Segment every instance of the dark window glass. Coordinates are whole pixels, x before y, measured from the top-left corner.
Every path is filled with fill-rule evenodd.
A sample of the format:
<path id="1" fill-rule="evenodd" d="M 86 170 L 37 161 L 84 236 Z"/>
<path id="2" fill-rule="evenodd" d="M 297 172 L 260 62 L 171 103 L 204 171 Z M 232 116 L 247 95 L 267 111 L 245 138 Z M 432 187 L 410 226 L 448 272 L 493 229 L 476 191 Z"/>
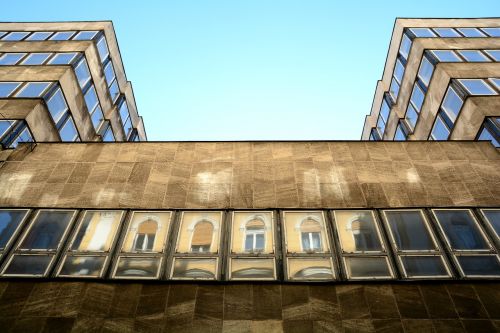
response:
<path id="1" fill-rule="evenodd" d="M 79 276 L 100 277 L 102 272 L 106 257 L 102 256 L 67 256 L 61 269 L 58 275 L 61 276 Z"/>
<path id="2" fill-rule="evenodd" d="M 455 250 L 486 250 L 490 248 L 484 237 L 481 233 L 477 224 L 468 210 L 434 210 L 434 212 L 440 225 L 449 241 L 451 247 Z"/>
<path id="3" fill-rule="evenodd" d="M 5 134 L 16 122 L 15 120 L 1 120 L 0 118 L 0 138 L 2 138 Z"/>
<path id="4" fill-rule="evenodd" d="M 500 265 L 498 257 L 495 255 L 468 255 L 466 256 L 457 256 L 457 259 L 462 270 L 466 276 L 500 276 Z"/>
<path id="5" fill-rule="evenodd" d="M 386 257 L 344 257 L 345 260 L 349 278 L 391 278 L 392 276 Z"/>
<path id="6" fill-rule="evenodd" d="M 495 232 L 497 237 L 500 237 L 500 210 L 482 210 L 483 213 Z"/>
<path id="7" fill-rule="evenodd" d="M 14 255 L 12 259 L 6 268 L 4 272 L 5 275 L 44 275 L 47 270 L 49 265 L 54 255 Z"/>
<path id="8" fill-rule="evenodd" d="M 19 247 L 21 249 L 46 250 L 53 250 L 57 249 L 60 242 L 72 219 L 74 212 L 72 211 L 40 211 L 36 217 L 28 233 Z"/>
<path id="9" fill-rule="evenodd" d="M 419 277 L 442 276 L 449 276 L 449 275 L 440 256 L 401 256 L 401 260 L 403 264 L 407 277 Z"/>
<path id="10" fill-rule="evenodd" d="M 398 249 L 403 251 L 412 250 L 435 250 L 436 246 L 427 227 L 426 227 L 424 219 L 422 215 L 419 211 L 384 211 L 390 228 L 391 235 Z"/>
<path id="11" fill-rule="evenodd" d="M 500 147 L 500 143 L 497 139 L 487 128 L 483 128 L 478 138 L 479 141 L 491 141 L 491 142 L 496 148 Z"/>
<path id="12" fill-rule="evenodd" d="M 11 239 L 11 238 L 28 212 L 27 210 L 8 210 L 2 209 L 0 212 L 0 250 L 3 250 Z"/>
<path id="13" fill-rule="evenodd" d="M 153 258 L 131 257 L 119 257 L 117 268 L 115 273 L 115 277 L 122 277 L 151 278 L 157 278 L 159 274 L 160 258 Z"/>

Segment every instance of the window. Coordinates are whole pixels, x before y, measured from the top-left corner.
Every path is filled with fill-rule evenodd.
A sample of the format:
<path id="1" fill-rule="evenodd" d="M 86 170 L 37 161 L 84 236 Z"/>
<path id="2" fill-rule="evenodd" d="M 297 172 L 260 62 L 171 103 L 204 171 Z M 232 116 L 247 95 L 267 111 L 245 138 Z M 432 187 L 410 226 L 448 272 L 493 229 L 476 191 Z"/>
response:
<path id="1" fill-rule="evenodd" d="M 113 132 L 108 120 L 108 122 L 107 126 L 104 127 L 104 133 L 102 136 L 103 143 L 104 142 L 114 142 L 115 140 L 115 138 Z"/>
<path id="2" fill-rule="evenodd" d="M 458 28 L 457 30 L 461 32 L 465 37 L 488 37 L 478 29 L 476 28 Z"/>
<path id="3" fill-rule="evenodd" d="M 489 128 L 483 124 L 482 128 L 479 133 L 480 133 L 477 140 L 480 141 L 490 141 L 496 148 L 500 148 L 500 138 L 499 140 L 500 135 L 497 135 L 493 129 Z M 486 124 L 487 120 L 485 120 Z"/>
<path id="4" fill-rule="evenodd" d="M 220 237 L 222 216 L 222 212 L 213 211 L 197 212 L 182 212 L 179 230 L 175 249 L 173 269 L 170 276 L 175 279 L 197 278 L 204 279 L 217 279 L 218 275 L 215 269 L 218 265 L 220 254 Z M 198 258 L 186 258 L 186 256 L 194 256 Z"/>
<path id="5" fill-rule="evenodd" d="M 93 87 L 95 86 L 91 86 L 87 92 L 85 93 L 84 97 L 86 104 L 87 108 L 90 114 L 91 112 L 97 107 L 99 103 L 95 88 Z"/>
<path id="6" fill-rule="evenodd" d="M 68 40 L 74 35 L 75 31 L 65 31 L 61 32 L 57 32 L 48 40 L 52 40 L 61 41 Z"/>
<path id="7" fill-rule="evenodd" d="M 433 214 L 437 221 L 437 224 L 446 241 L 447 247 L 452 254 L 459 268 L 461 275 L 465 277 L 473 277 L 477 278 L 482 277 L 500 276 L 500 261 L 480 226 L 469 209 L 433 209 Z"/>
<path id="8" fill-rule="evenodd" d="M 73 38 L 73 40 L 91 40 L 97 35 L 98 31 L 79 31 Z"/>
<path id="9" fill-rule="evenodd" d="M 133 129 L 131 122 L 130 115 L 126 100 L 124 99 L 123 99 L 120 105 L 119 110 L 120 117 L 124 130 L 126 139 L 129 137 Z"/>
<path id="10" fill-rule="evenodd" d="M 433 28 L 433 29 L 439 36 L 440 37 L 448 38 L 453 37 L 462 37 L 455 29 L 451 28 Z"/>
<path id="11" fill-rule="evenodd" d="M 449 118 L 454 122 L 458 116 L 463 104 L 463 100 L 458 94 L 454 88 L 450 86 L 447 91 L 443 100 L 441 107 L 446 113 Z"/>
<path id="12" fill-rule="evenodd" d="M 46 101 L 48 109 L 56 125 L 63 115 L 68 109 L 65 99 L 62 92 L 61 88 L 57 88 L 54 92 Z"/>
<path id="13" fill-rule="evenodd" d="M 116 101 L 120 94 L 119 88 L 116 79 L 111 85 L 109 88 L 110 95 L 113 102 L 117 102 Z"/>
<path id="14" fill-rule="evenodd" d="M 79 137 L 73 119 L 69 114 L 66 120 L 60 129 L 59 132 L 61 139 L 61 141 L 66 142 L 71 142 L 78 141 Z"/>
<path id="15" fill-rule="evenodd" d="M 406 141 L 407 137 L 407 135 L 406 131 L 401 122 L 400 120 L 397 127 L 394 138 L 394 141 Z"/>
<path id="16" fill-rule="evenodd" d="M 49 64 L 54 65 L 66 65 L 71 64 L 78 54 L 76 53 L 57 53 L 49 62 Z"/>
<path id="17" fill-rule="evenodd" d="M 230 266 L 229 276 L 231 280 L 238 280 L 259 279 L 272 280 L 276 278 L 275 267 L 274 226 L 274 220 L 273 213 L 268 211 L 236 211 L 232 213 L 232 226 L 230 252 L 229 258 Z"/>
<path id="18" fill-rule="evenodd" d="M 492 83 L 499 91 L 500 89 L 500 79 L 498 78 L 491 78 L 489 79 L 490 83 Z"/>
<path id="19" fill-rule="evenodd" d="M 26 56 L 26 53 L 5 53 L 7 54 L 3 54 L 0 58 L 0 65 L 16 65 L 22 58 Z"/>
<path id="20" fill-rule="evenodd" d="M 31 221 L 28 227 L 23 233 L 7 263 L 3 268 L 2 275 L 7 276 L 46 276 L 53 264 L 55 258 L 71 225 L 76 214 L 76 210 L 39 210 Z"/>
<path id="21" fill-rule="evenodd" d="M 390 264 L 380 230 L 373 211 L 365 210 L 334 210 L 333 214 L 337 230 L 340 243 L 342 260 L 349 279 L 353 280 L 362 279 L 390 279 L 394 277 L 394 274 Z"/>
<path id="22" fill-rule="evenodd" d="M 479 50 L 461 50 L 459 51 L 458 51 L 462 57 L 464 57 L 466 61 L 471 62 L 490 62 L 491 60 Z"/>
<path id="23" fill-rule="evenodd" d="M 332 251 L 329 242 L 324 214 L 320 211 L 283 211 L 285 246 L 287 280 L 334 280 L 336 277 L 332 262 Z"/>
<path id="24" fill-rule="evenodd" d="M 104 73 L 106 81 L 108 85 L 108 86 L 112 83 L 115 78 L 115 74 L 113 66 L 111 62 L 109 62 L 104 69 Z"/>
<path id="25" fill-rule="evenodd" d="M 4 136 L 8 131 L 12 129 L 12 128 L 16 122 L 15 120 L 8 120 L 0 119 L 0 139 L 4 137 Z"/>
<path id="26" fill-rule="evenodd" d="M 430 29 L 428 28 L 410 28 L 412 29 L 409 29 L 416 37 L 421 38 L 430 38 L 437 37 L 434 32 Z"/>
<path id="27" fill-rule="evenodd" d="M 431 138 L 434 140 L 438 141 L 447 140 L 450 134 L 450 131 L 445 123 L 442 118 L 440 114 L 438 114 L 435 121 L 433 128 L 431 132 Z"/>
<path id="28" fill-rule="evenodd" d="M 23 83 L 21 82 L 0 82 L 0 98 L 4 98 L 9 97 L 12 93 L 14 91 Z"/>
<path id="29" fill-rule="evenodd" d="M 12 130 L 7 137 L 4 138 L 2 143 L 10 148 L 15 148 L 20 143 L 28 142 L 32 142 L 33 140 L 32 136 L 27 126 L 25 121 L 20 121 Z"/>
<path id="30" fill-rule="evenodd" d="M 91 79 L 91 77 L 87 63 L 84 57 L 76 66 L 75 69 L 75 74 L 78 80 L 79 84 L 79 86 L 83 89 L 86 85 Z"/>
<path id="31" fill-rule="evenodd" d="M 403 77 L 405 69 L 404 66 L 399 59 L 396 59 L 396 62 L 394 72 L 394 76 L 401 85 Z"/>
<path id="32" fill-rule="evenodd" d="M 469 93 L 472 95 L 497 95 L 497 93 L 484 81 L 486 80 L 478 79 L 459 79 L 458 81 L 467 91 Z"/>
<path id="33" fill-rule="evenodd" d="M 418 75 L 419 78 L 427 88 L 429 84 L 434 70 L 434 66 L 425 55 L 422 59 L 419 70 Z"/>
<path id="34" fill-rule="evenodd" d="M 408 58 L 412 43 L 411 39 L 408 37 L 406 33 L 404 33 L 401 41 L 399 52 L 404 59 L 407 60 Z"/>
<path id="35" fill-rule="evenodd" d="M 493 238 L 498 242 L 500 242 L 500 209 L 481 209 L 481 212 L 487 223 L 488 228 L 490 229 L 491 233 L 494 237 Z"/>
<path id="36" fill-rule="evenodd" d="M 29 34 L 29 32 L 11 32 L 1 38 L 4 41 L 19 41 L 21 40 Z"/>
<path id="37" fill-rule="evenodd" d="M 399 92 L 400 87 L 396 79 L 394 78 L 393 78 L 390 85 L 389 92 L 394 102 L 396 103 Z"/>
<path id="38" fill-rule="evenodd" d="M 28 82 L 30 83 L 26 83 L 22 89 L 16 93 L 15 97 L 22 98 L 37 98 L 42 96 L 49 88 L 52 84 L 51 82 Z"/>
<path id="39" fill-rule="evenodd" d="M 113 247 L 120 224 L 124 215 L 123 211 L 102 211 L 85 211 L 79 222 L 76 233 L 73 236 L 67 253 L 58 271 L 58 276 L 97 277 L 101 277 L 108 259 L 109 254 Z"/>
<path id="40" fill-rule="evenodd" d="M 17 234 L 20 228 L 23 224 L 30 210 L 24 209 L 0 209 L 0 259 L 11 244 L 14 238 Z"/>
<path id="41" fill-rule="evenodd" d="M 425 95 L 423 91 L 416 82 L 413 88 L 411 98 L 410 96 L 410 101 L 418 112 L 420 112 L 423 102 L 425 98 Z"/>
<path id="42" fill-rule="evenodd" d="M 491 37 L 500 37 L 500 28 L 482 28 L 481 30 L 483 31 Z"/>
<path id="43" fill-rule="evenodd" d="M 102 110 L 100 106 L 97 106 L 94 110 L 91 115 L 91 118 L 94 128 L 98 131 L 100 127 L 104 120 L 104 116 L 102 112 Z"/>
<path id="44" fill-rule="evenodd" d="M 53 32 L 34 32 L 25 40 L 34 41 L 42 41 L 47 39 Z"/>
<path id="45" fill-rule="evenodd" d="M 120 254 L 113 271 L 113 278 L 130 278 L 153 279 L 159 278 L 161 266 L 171 222 L 172 212 L 168 211 L 134 211 L 128 225 L 126 234 L 124 240 L 122 241 Z"/>
<path id="46" fill-rule="evenodd" d="M 416 123 L 418 119 L 418 114 L 417 112 L 411 104 L 409 104 L 406 113 L 405 118 L 413 130 L 415 127 Z"/>
<path id="47" fill-rule="evenodd" d="M 485 54 L 486 53 L 492 58 L 496 61 L 499 61 L 500 63 L 500 50 L 485 50 Z"/>
<path id="48" fill-rule="evenodd" d="M 40 65 L 44 64 L 47 59 L 53 54 L 49 53 L 32 53 L 20 64 L 25 65 Z"/>
<path id="49" fill-rule="evenodd" d="M 108 48 L 104 34 L 99 40 L 97 43 L 97 47 L 100 57 L 102 64 L 108 58 L 109 54 Z"/>
<path id="50" fill-rule="evenodd" d="M 457 55 L 455 51 L 449 50 L 432 50 L 434 51 L 429 51 L 441 62 L 462 62 L 461 58 Z"/>
<path id="51" fill-rule="evenodd" d="M 409 278 L 424 278 L 451 277 L 451 273 L 447 265 L 444 257 L 432 231 L 426 219 L 421 210 L 385 210 L 383 213 L 385 222 L 390 236 L 393 249 L 397 255 L 404 277 Z"/>

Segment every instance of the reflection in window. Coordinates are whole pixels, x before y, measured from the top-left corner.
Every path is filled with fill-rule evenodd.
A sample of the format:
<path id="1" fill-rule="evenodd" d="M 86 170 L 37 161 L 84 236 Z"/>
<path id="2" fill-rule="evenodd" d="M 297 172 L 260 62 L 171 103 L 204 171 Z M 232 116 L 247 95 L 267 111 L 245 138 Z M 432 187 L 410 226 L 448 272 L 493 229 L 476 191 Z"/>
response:
<path id="1" fill-rule="evenodd" d="M 460 267 L 464 275 L 470 277 L 500 277 L 500 260 L 498 255 L 457 255 L 457 259 Z"/>
<path id="2" fill-rule="evenodd" d="M 312 219 L 306 219 L 300 224 L 301 240 L 302 250 L 306 252 L 321 252 L 322 250 L 321 233 L 322 229 L 320 223 Z"/>
<path id="3" fill-rule="evenodd" d="M 431 50 L 433 51 L 429 51 L 441 62 L 462 62 L 461 58 L 454 52 L 456 51 L 448 50 Z"/>
<path id="4" fill-rule="evenodd" d="M 1 56 L 0 57 L 0 65 L 14 65 L 18 63 L 26 54 L 27 53 L 7 53 Z"/>
<path id="5" fill-rule="evenodd" d="M 22 65 L 40 65 L 44 63 L 52 54 L 50 53 L 31 53 L 22 63 Z"/>
<path id="6" fill-rule="evenodd" d="M 3 275 L 10 276 L 8 275 L 19 276 L 25 275 L 34 276 L 46 276 L 48 272 L 51 263 L 54 257 L 53 255 L 37 255 L 16 254 L 12 258 L 3 272 Z"/>
<path id="7" fill-rule="evenodd" d="M 246 280 L 250 279 L 267 280 L 271 280 L 275 279 L 275 262 L 274 258 L 261 259 L 249 258 L 231 258 L 230 261 L 231 268 L 230 271 L 230 280 Z"/>
<path id="8" fill-rule="evenodd" d="M 27 38 L 26 39 L 26 40 L 35 41 L 42 41 L 47 39 L 53 32 L 34 32 Z"/>
<path id="9" fill-rule="evenodd" d="M 430 138 L 437 141 L 443 140 L 447 140 L 450 134 L 450 130 L 448 127 L 445 123 L 440 113 L 438 113 L 432 130 Z"/>
<path id="10" fill-rule="evenodd" d="M 0 212 L 0 254 L 9 244 L 27 215 L 29 211 L 24 209 L 1 209 Z"/>
<path id="11" fill-rule="evenodd" d="M 285 230 L 287 250 L 288 253 L 304 253 L 327 252 L 329 251 L 329 246 L 327 240 L 325 221 L 322 212 L 296 212 L 289 211 L 284 212 L 285 226 Z"/>
<path id="12" fill-rule="evenodd" d="M 462 37 L 455 29 L 451 28 L 433 28 L 434 31 L 441 37 L 447 38 L 458 37 Z"/>
<path id="13" fill-rule="evenodd" d="M 19 82 L 0 82 L 0 98 L 4 98 L 9 97 L 12 93 L 14 91 L 23 83 Z"/>
<path id="14" fill-rule="evenodd" d="M 466 61 L 471 62 L 490 62 L 491 60 L 479 50 L 460 50 L 459 53 Z"/>
<path id="15" fill-rule="evenodd" d="M 319 258 L 288 258 L 287 262 L 288 280 L 333 280 L 335 276 L 331 259 L 318 257 Z"/>
<path id="16" fill-rule="evenodd" d="M 59 272 L 57 276 L 68 276 L 91 277 L 97 277 L 101 276 L 105 261 L 107 257 L 99 256 L 67 256 L 64 263 Z"/>
<path id="17" fill-rule="evenodd" d="M 486 82 L 485 80 L 479 79 L 459 79 L 458 82 L 466 89 L 469 94 L 474 95 L 497 95 L 497 94 L 494 89 L 489 86 Z"/>
<path id="18" fill-rule="evenodd" d="M 496 239 L 500 239 L 500 209 L 484 209 L 480 211 L 482 212 L 482 213 L 485 217 L 489 225 L 494 232 L 494 234 L 496 237 Z"/>
<path id="19" fill-rule="evenodd" d="M 57 53 L 49 62 L 49 64 L 54 65 L 66 65 L 71 64 L 78 54 L 79 53 Z"/>
<path id="20" fill-rule="evenodd" d="M 190 252 L 209 252 L 212 244 L 212 240 L 214 231 L 214 227 L 212 223 L 208 221 L 199 221 L 194 227 L 191 243 L 191 248 Z"/>
<path id="21" fill-rule="evenodd" d="M 346 268 L 347 274 L 349 279 L 388 279 L 393 278 L 393 274 L 390 268 L 387 257 L 354 257 L 344 257 L 344 261 Z"/>
<path id="22" fill-rule="evenodd" d="M 122 248 L 122 252 L 132 253 L 139 252 L 155 252 L 160 253 L 163 251 L 170 226 L 171 212 L 167 212 L 161 211 L 157 212 L 153 211 L 149 212 L 142 212 L 138 211 L 133 213 Z"/>
<path id="23" fill-rule="evenodd" d="M 26 84 L 25 84 L 20 91 L 16 93 L 15 97 L 22 98 L 34 98 L 42 96 L 47 90 L 52 83 L 50 82 L 30 82 Z"/>
<path id="24" fill-rule="evenodd" d="M 174 263 L 172 268 L 171 279 L 207 279 L 212 280 L 216 279 L 217 273 L 217 258 L 174 258 Z"/>
<path id="25" fill-rule="evenodd" d="M 412 278 L 441 277 L 449 277 L 450 274 L 445 265 L 443 257 L 439 256 L 431 256 L 405 255 L 401 257 L 401 261 L 404 269 L 404 273 L 406 277 Z"/>
<path id="26" fill-rule="evenodd" d="M 221 216 L 221 212 L 183 212 L 177 247 L 177 253 L 217 253 L 219 248 L 219 237 Z"/>
<path id="27" fill-rule="evenodd" d="M 114 278 L 132 278 L 151 279 L 155 279 L 159 278 L 160 269 L 162 258 L 160 257 L 151 258 L 145 257 L 128 257 L 120 256 L 118 260 L 114 274 Z"/>

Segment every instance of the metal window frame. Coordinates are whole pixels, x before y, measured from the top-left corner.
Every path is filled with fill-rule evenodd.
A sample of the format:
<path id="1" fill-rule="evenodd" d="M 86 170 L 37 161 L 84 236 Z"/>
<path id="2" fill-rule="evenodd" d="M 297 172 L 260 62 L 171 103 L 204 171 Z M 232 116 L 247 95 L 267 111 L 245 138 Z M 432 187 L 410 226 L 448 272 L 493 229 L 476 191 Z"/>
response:
<path id="1" fill-rule="evenodd" d="M 468 257 L 466 256 L 473 257 L 495 257 L 497 260 L 500 267 L 500 257 L 498 254 L 494 253 L 467 253 L 469 254 L 463 253 L 455 254 L 454 255 L 455 259 L 457 263 L 458 269 L 461 275 L 465 278 L 469 278 L 476 279 L 476 278 L 497 279 L 500 277 L 500 273 L 499 275 L 488 275 L 478 274 L 480 275 L 465 274 L 460 263 L 458 259 L 458 257 Z"/>
<path id="2" fill-rule="evenodd" d="M 470 79 L 462 78 L 460 79 L 456 79 L 456 81 L 463 89 L 467 91 L 468 95 L 473 96 L 495 96 L 500 94 L 488 83 L 489 81 L 488 79 L 472 78 L 474 79 L 468 78 Z M 490 94 L 478 94 L 471 91 L 462 81 L 478 81 L 482 82 L 487 89 L 492 93 Z M 465 100 L 464 103 L 465 105 Z"/>

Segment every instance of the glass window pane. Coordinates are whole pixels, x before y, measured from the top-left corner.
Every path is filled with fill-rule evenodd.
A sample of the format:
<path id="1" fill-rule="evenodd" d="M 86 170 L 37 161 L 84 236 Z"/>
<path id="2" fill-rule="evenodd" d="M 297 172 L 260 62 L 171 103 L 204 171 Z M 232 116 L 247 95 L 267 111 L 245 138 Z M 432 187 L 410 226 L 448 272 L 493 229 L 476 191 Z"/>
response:
<path id="1" fill-rule="evenodd" d="M 427 58 L 428 57 L 423 57 L 418 74 L 418 76 L 427 88 L 429 84 L 434 70 L 434 66 L 433 65 Z"/>
<path id="2" fill-rule="evenodd" d="M 411 48 L 412 42 L 409 37 L 405 34 L 403 34 L 400 47 L 399 52 L 403 57 L 404 59 L 408 59 L 408 56 Z"/>
<path id="3" fill-rule="evenodd" d="M 288 258 L 287 262 L 288 280 L 333 280 L 335 277 L 335 275 L 332 264 L 331 259 L 327 258 Z"/>
<path id="4" fill-rule="evenodd" d="M 500 236 L 500 210 L 495 210 L 493 209 L 489 210 L 484 209 L 482 212 L 491 226 L 495 233 L 497 238 L 499 238 Z"/>
<path id="5" fill-rule="evenodd" d="M 217 253 L 219 249 L 220 225 L 221 224 L 222 212 L 183 212 L 182 215 L 178 239 L 177 241 L 176 252 L 181 253 Z"/>
<path id="6" fill-rule="evenodd" d="M 59 246 L 62 239 L 68 229 L 75 214 L 75 211 L 70 210 L 62 211 L 40 210 L 38 213 L 18 248 L 25 250 L 56 250 Z"/>
<path id="7" fill-rule="evenodd" d="M 411 28 L 410 31 L 417 37 L 427 37 L 425 38 L 432 37 L 437 37 L 433 31 L 431 29 L 427 28 Z"/>
<path id="8" fill-rule="evenodd" d="M 9 34 L 5 35 L 2 39 L 2 40 L 7 41 L 19 41 L 21 40 L 29 34 L 29 32 L 10 32 Z"/>
<path id="9" fill-rule="evenodd" d="M 480 79 L 460 79 L 458 80 L 461 84 L 470 94 L 475 95 L 497 95 L 497 94 L 484 80 Z"/>
<path id="10" fill-rule="evenodd" d="M 415 83 L 413 88 L 412 93 L 410 100 L 413 104 L 416 110 L 419 112 L 422 106 L 425 96 L 424 92 L 422 90 L 418 85 L 419 84 Z"/>
<path id="11" fill-rule="evenodd" d="M 231 252 L 234 253 L 274 253 L 273 224 L 274 222 L 272 212 L 233 212 L 232 227 Z"/>
<path id="12" fill-rule="evenodd" d="M 113 102 L 116 102 L 116 99 L 119 97 L 120 93 L 118 85 L 116 79 L 111 85 L 109 88 L 110 95 Z"/>
<path id="13" fill-rule="evenodd" d="M 394 101 L 396 101 L 398 96 L 400 87 L 397 81 L 396 81 L 394 77 L 391 82 L 389 92 L 392 97 Z"/>
<path id="14" fill-rule="evenodd" d="M 461 58 L 454 52 L 456 51 L 446 50 L 433 50 L 432 53 L 440 62 L 462 62 Z"/>
<path id="15" fill-rule="evenodd" d="M 59 121 L 61 117 L 68 109 L 66 102 L 61 89 L 59 87 L 53 94 L 46 102 L 50 113 L 55 123 Z"/>
<path id="16" fill-rule="evenodd" d="M 457 51 L 469 62 L 490 62 L 491 60 L 486 57 L 483 53 L 478 50 L 459 50 L 461 51 Z"/>
<path id="17" fill-rule="evenodd" d="M 382 101 L 381 110 L 380 108 L 380 113 L 379 113 L 382 117 L 386 123 L 389 116 L 390 111 L 390 107 L 386 100 L 385 101 L 385 97 Z"/>
<path id="18" fill-rule="evenodd" d="M 433 140 L 447 140 L 449 136 L 450 132 L 444 122 L 439 115 L 438 115 L 431 133 L 431 136 Z"/>
<path id="19" fill-rule="evenodd" d="M 122 123 L 123 125 L 129 117 L 129 112 L 127 104 L 125 100 L 124 99 L 120 106 L 119 111 L 120 116 Z"/>
<path id="20" fill-rule="evenodd" d="M 34 32 L 27 38 L 26 39 L 26 40 L 35 41 L 42 41 L 47 39 L 53 32 Z"/>
<path id="21" fill-rule="evenodd" d="M 11 240 L 12 237 L 18 229 L 21 223 L 26 216 L 29 210 L 24 210 L 0 209 L 0 250 L 4 250 L 7 245 Z"/>
<path id="22" fill-rule="evenodd" d="M 5 53 L 7 54 L 3 54 L 0 58 L 0 65 L 14 65 L 18 63 L 26 54 L 27 53 Z"/>
<path id="23" fill-rule="evenodd" d="M 401 123 L 399 123 L 396 129 L 395 135 L 394 137 L 394 141 L 406 141 L 407 138 L 405 132 L 403 131 Z"/>
<path id="24" fill-rule="evenodd" d="M 462 107 L 463 103 L 463 101 L 453 88 L 449 87 L 447 91 L 442 104 L 442 108 L 450 118 L 453 122 L 454 122 L 458 115 Z"/>
<path id="25" fill-rule="evenodd" d="M 415 126 L 418 119 L 418 114 L 417 112 L 411 104 L 409 104 L 407 109 L 405 118 L 408 122 L 410 125 L 413 130 Z"/>
<path id="26" fill-rule="evenodd" d="M 31 53 L 24 61 L 23 59 L 22 65 L 40 65 L 44 63 L 51 55 L 51 53 Z"/>
<path id="27" fill-rule="evenodd" d="M 174 258 L 173 270 L 171 275 L 172 279 L 207 279 L 214 280 L 216 279 L 217 263 L 217 259 L 213 258 Z"/>
<path id="28" fill-rule="evenodd" d="M 486 35 L 476 28 L 460 28 L 456 29 L 458 30 L 466 37 L 486 37 Z"/>
<path id="29" fill-rule="evenodd" d="M 18 92 L 17 92 L 15 96 L 21 98 L 32 98 L 41 97 L 44 93 L 49 87 L 52 83 L 50 82 L 29 82 Z"/>
<path id="30" fill-rule="evenodd" d="M 95 87 L 92 85 L 89 90 L 88 90 L 84 96 L 84 97 L 88 111 L 91 112 L 92 112 L 99 102 L 98 103 L 98 98 L 96 92 Z"/>
<path id="31" fill-rule="evenodd" d="M 22 83 L 23 82 L 0 82 L 0 98 L 2 98 L 9 97 L 12 92 L 19 87 Z"/>
<path id="32" fill-rule="evenodd" d="M 103 61 L 108 57 L 109 53 L 106 41 L 104 36 L 103 35 L 97 43 L 97 46 L 98 52 L 100 56 L 101 62 L 105 62 Z"/>
<path id="33" fill-rule="evenodd" d="M 34 141 L 30 132 L 29 133 L 29 129 L 26 127 L 16 138 L 10 145 L 9 147 L 12 148 L 16 148 L 19 143 L 32 142 Z"/>
<path id="34" fill-rule="evenodd" d="M 400 84 L 402 81 L 405 69 L 403 65 L 399 59 L 397 59 L 396 62 L 394 72 L 394 76 Z"/>
<path id="35" fill-rule="evenodd" d="M 448 272 L 441 256 L 401 256 L 401 261 L 403 265 L 406 277 L 439 277 L 450 276 L 450 273 Z"/>
<path id="36" fill-rule="evenodd" d="M 159 277 L 159 270 L 161 263 L 161 258 L 133 257 L 123 257 L 119 257 L 116 269 L 114 275 L 115 278 L 143 278 L 154 279 Z"/>
<path id="37" fill-rule="evenodd" d="M 385 129 L 385 123 L 380 114 L 377 120 L 377 129 L 381 136 L 383 136 Z"/>
<path id="38" fill-rule="evenodd" d="M 446 37 L 444 38 L 453 37 L 462 37 L 455 29 L 451 28 L 433 28 L 434 31 L 441 37 Z"/>
<path id="39" fill-rule="evenodd" d="M 106 259 L 105 256 L 67 256 L 57 276 L 97 277 L 101 277 L 104 266 Z"/>
<path id="40" fill-rule="evenodd" d="M 391 271 L 389 267 L 388 259 L 385 257 L 344 257 L 344 259 L 348 277 L 350 279 L 360 279 L 383 278 L 392 278 L 393 276 Z"/>
<path id="41" fill-rule="evenodd" d="M 496 61 L 500 61 L 500 50 L 486 50 L 485 52 Z"/>
<path id="42" fill-rule="evenodd" d="M 92 40 L 98 32 L 99 31 L 79 31 L 73 38 L 73 40 Z"/>
<path id="43" fill-rule="evenodd" d="M 34 275 L 43 276 L 46 274 L 50 264 L 54 256 L 52 255 L 14 255 L 11 260 L 8 264 L 3 273 L 3 275 Z"/>
<path id="44" fill-rule="evenodd" d="M 104 120 L 104 118 L 101 107 L 99 106 L 96 108 L 95 108 L 91 115 L 91 119 L 94 127 L 95 128 L 97 132 L 101 124 Z"/>
<path id="45" fill-rule="evenodd" d="M 497 277 L 500 276 L 500 263 L 498 257 L 495 255 L 458 255 L 457 259 L 462 270 L 465 276 L 471 277 L 478 276 L 478 277 L 485 276 L 493 276 Z"/>
<path id="46" fill-rule="evenodd" d="M 320 253 L 329 251 L 329 245 L 326 230 L 325 222 L 323 213 L 319 211 L 302 212 L 287 211 L 283 213 L 285 224 L 285 238 L 286 248 L 288 253 Z"/>
<path id="47" fill-rule="evenodd" d="M 397 249 L 401 251 L 405 251 L 438 250 L 437 245 L 433 239 L 421 211 L 407 211 L 383 211 L 388 224 L 391 237 L 395 244 Z"/>
<path id="48" fill-rule="evenodd" d="M 114 142 L 115 140 L 115 138 L 113 132 L 111 128 L 112 127 L 108 125 L 108 127 L 105 132 L 103 136 L 103 142 Z"/>
<path id="49" fill-rule="evenodd" d="M 275 280 L 275 262 L 273 258 L 264 259 L 246 258 L 230 258 L 230 269 L 231 273 L 230 280 L 245 280 L 249 279 L 254 280 L 254 279 L 263 280 Z"/>
<path id="50" fill-rule="evenodd" d="M 76 58 L 77 54 L 78 53 L 57 53 L 49 62 L 49 64 L 54 65 L 66 65 L 71 64 L 74 59 Z"/>
<path id="51" fill-rule="evenodd" d="M 470 210 L 433 210 L 441 228 L 443 230 L 450 245 L 453 250 L 487 250 L 490 248 L 486 240 L 482 234 L 477 224 L 471 215 Z"/>
<path id="52" fill-rule="evenodd" d="M 489 129 L 483 127 L 478 138 L 478 141 L 491 141 L 491 142 L 496 148 L 500 147 L 500 141 L 497 140 L 495 136 L 491 133 Z"/>
<path id="53" fill-rule="evenodd" d="M 494 84 L 496 88 L 500 90 L 500 79 L 498 78 L 490 78 L 489 81 Z"/>
<path id="54" fill-rule="evenodd" d="M 73 34 L 74 36 L 75 31 L 66 31 L 62 32 L 57 32 L 48 40 L 56 40 L 61 41 L 68 40 L 70 39 Z"/>
<path id="55" fill-rule="evenodd" d="M 159 212 L 152 211 L 150 212 L 133 212 L 133 213 L 122 247 L 122 252 L 161 252 L 163 251 L 168 234 L 172 212 L 167 211 Z"/>
<path id="56" fill-rule="evenodd" d="M 85 59 L 82 59 L 79 63 L 75 68 L 75 74 L 77 77 L 80 87 L 83 88 L 87 83 L 87 82 L 91 80 L 91 77 L 87 63 Z"/>
<path id="57" fill-rule="evenodd" d="M 489 36 L 494 37 L 500 37 L 500 28 L 483 28 L 481 29 L 489 35 Z"/>
<path id="58" fill-rule="evenodd" d="M 2 138 L 5 134 L 8 130 L 9 131 L 16 122 L 15 120 L 6 120 L 0 119 L 0 138 Z"/>
<path id="59" fill-rule="evenodd" d="M 73 120 L 71 116 L 69 116 L 67 120 L 60 130 L 59 129 L 60 138 L 61 136 L 61 141 L 66 142 L 73 142 L 78 138 L 78 134 Z"/>
<path id="60" fill-rule="evenodd" d="M 338 210 L 333 212 L 343 253 L 349 253 L 371 251 L 383 251 L 383 248 L 380 237 L 380 233 L 376 224 L 373 213 L 372 211 L 364 210 L 346 210 L 344 211 Z"/>
<path id="61" fill-rule="evenodd" d="M 72 251 L 109 251 L 111 247 L 122 218 L 123 212 L 121 211 L 86 211 L 83 219 L 78 228 L 78 231 L 72 243 L 71 248 Z"/>
<path id="62" fill-rule="evenodd" d="M 113 66 L 111 62 L 109 62 L 104 69 L 105 78 L 108 85 L 109 86 L 114 79 L 115 78 L 115 74 Z"/>

